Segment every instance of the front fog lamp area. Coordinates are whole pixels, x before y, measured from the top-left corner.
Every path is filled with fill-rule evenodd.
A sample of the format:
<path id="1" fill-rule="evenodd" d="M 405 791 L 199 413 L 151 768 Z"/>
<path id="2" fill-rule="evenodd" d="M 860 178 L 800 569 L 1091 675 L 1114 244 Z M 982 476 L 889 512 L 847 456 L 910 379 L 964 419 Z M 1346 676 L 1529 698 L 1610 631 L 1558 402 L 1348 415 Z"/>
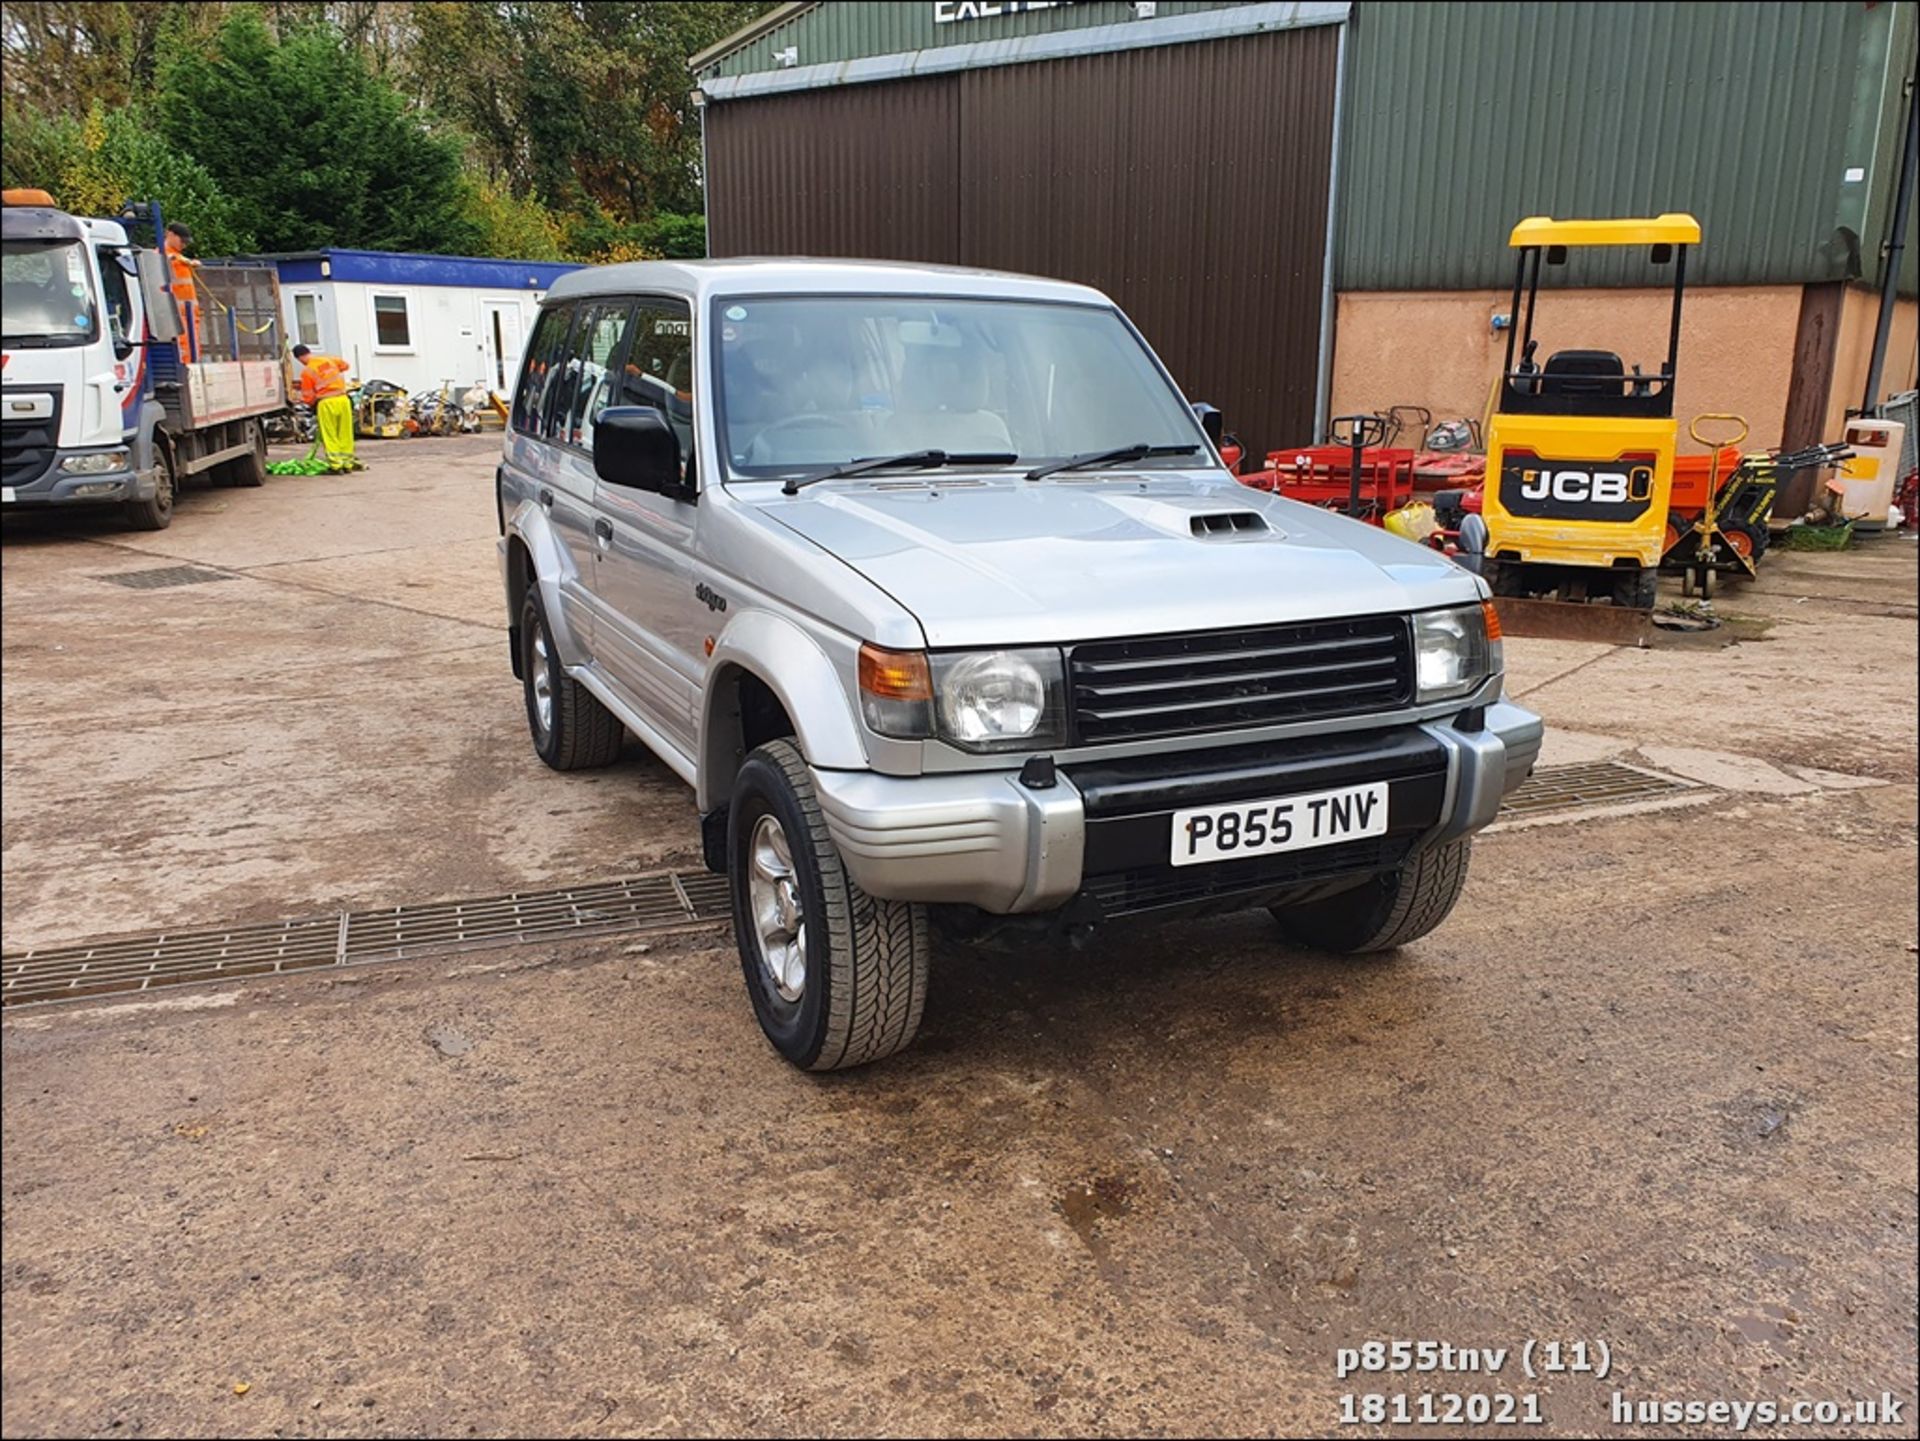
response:
<path id="1" fill-rule="evenodd" d="M 1419 702 L 1428 702 L 1464 695 L 1476 689 L 1502 666 L 1498 621 L 1489 604 L 1418 613 L 1413 616 Z"/>
<path id="2" fill-rule="evenodd" d="M 938 738 L 975 752 L 1023 749 L 1060 742 L 1064 712 L 1062 663 L 1058 651 L 1043 649 L 943 653 L 893 652 L 863 645 L 859 663 L 862 710 L 868 726 L 879 734 L 905 739 Z"/>

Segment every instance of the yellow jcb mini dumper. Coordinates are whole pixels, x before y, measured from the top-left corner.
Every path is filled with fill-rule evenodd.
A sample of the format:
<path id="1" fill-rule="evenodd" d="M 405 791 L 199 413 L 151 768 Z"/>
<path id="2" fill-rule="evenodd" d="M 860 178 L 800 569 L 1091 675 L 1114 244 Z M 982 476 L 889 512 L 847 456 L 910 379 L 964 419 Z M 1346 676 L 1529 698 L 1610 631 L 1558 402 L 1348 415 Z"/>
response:
<path id="1" fill-rule="evenodd" d="M 1576 220 L 1524 219 L 1510 233 L 1518 258 L 1505 360 L 1487 431 L 1487 465 L 1481 512 L 1486 528 L 1484 572 L 1498 597 L 1557 595 L 1564 600 L 1610 599 L 1615 606 L 1650 612 L 1664 540 L 1676 442 L 1673 400 L 1687 247 L 1700 241 L 1700 225 L 1689 215 L 1667 214 L 1651 219 Z M 1671 268 L 1672 304 L 1666 359 L 1652 374 L 1605 349 L 1558 349 L 1536 364 L 1535 313 L 1542 265 L 1564 266 L 1575 247 L 1645 247 L 1650 265 Z"/>

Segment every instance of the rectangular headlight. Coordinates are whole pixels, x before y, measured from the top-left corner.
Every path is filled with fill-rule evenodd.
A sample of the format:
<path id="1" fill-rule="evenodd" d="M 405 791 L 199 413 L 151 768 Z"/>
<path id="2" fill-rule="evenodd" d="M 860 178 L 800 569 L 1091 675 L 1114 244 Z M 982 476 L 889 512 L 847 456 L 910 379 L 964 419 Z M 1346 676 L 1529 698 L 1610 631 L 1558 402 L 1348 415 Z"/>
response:
<path id="1" fill-rule="evenodd" d="M 859 680 L 863 718 L 874 733 L 900 739 L 939 738 L 959 748 L 977 753 L 1055 747 L 1064 742 L 1064 668 L 1059 651 L 1045 648 L 942 653 L 893 652 L 866 643 L 859 653 Z"/>
<path id="2" fill-rule="evenodd" d="M 1464 695 L 1478 688 L 1498 667 L 1497 619 L 1490 623 L 1490 603 L 1417 613 L 1413 617 L 1418 702 L 1428 702 Z"/>
<path id="3" fill-rule="evenodd" d="M 60 463 L 61 470 L 68 474 L 80 474 L 89 475 L 110 473 L 128 468 L 129 453 L 125 448 L 108 451 L 65 456 Z"/>
<path id="4" fill-rule="evenodd" d="M 1059 650 L 1036 648 L 937 654 L 932 656 L 937 726 L 940 738 L 962 749 L 979 752 L 1031 749 L 1060 744 L 1064 737 L 1064 668 Z"/>

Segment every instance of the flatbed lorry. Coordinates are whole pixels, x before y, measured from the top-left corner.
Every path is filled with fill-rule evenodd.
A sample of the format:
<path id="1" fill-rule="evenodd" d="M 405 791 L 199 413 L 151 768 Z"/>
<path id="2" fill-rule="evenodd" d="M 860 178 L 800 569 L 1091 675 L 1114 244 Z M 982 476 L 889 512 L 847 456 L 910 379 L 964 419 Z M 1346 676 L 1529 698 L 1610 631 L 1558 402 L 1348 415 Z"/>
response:
<path id="1" fill-rule="evenodd" d="M 116 511 L 136 529 L 157 530 L 170 524 L 178 490 L 192 476 L 249 487 L 265 481 L 266 419 L 287 407 L 277 273 L 269 266 L 207 263 L 200 268 L 197 359 L 185 355 L 158 204 L 130 203 L 115 220 L 70 215 L 42 190 L 9 190 L 0 209 L 0 246 L 4 251 L 4 312 L 0 342 L 0 513 L 68 507 Z"/>

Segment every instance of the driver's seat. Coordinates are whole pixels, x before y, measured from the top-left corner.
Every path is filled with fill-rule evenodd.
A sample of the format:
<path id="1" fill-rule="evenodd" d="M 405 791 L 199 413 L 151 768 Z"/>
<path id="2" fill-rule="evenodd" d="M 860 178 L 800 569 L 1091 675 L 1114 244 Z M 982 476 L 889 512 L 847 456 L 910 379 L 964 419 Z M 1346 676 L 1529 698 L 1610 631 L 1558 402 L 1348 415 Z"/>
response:
<path id="1" fill-rule="evenodd" d="M 1539 394 L 1551 396 L 1619 396 L 1625 393 L 1625 367 L 1618 353 L 1599 350 L 1563 350 L 1550 355 L 1543 368 Z"/>
<path id="2" fill-rule="evenodd" d="M 888 443 L 899 449 L 933 448 L 957 453 L 980 452 L 1005 453 L 1015 450 L 1004 418 L 986 408 L 989 386 L 985 366 L 977 352 L 962 346 L 913 345 L 906 348 L 897 390 L 897 407 L 887 426 Z"/>

